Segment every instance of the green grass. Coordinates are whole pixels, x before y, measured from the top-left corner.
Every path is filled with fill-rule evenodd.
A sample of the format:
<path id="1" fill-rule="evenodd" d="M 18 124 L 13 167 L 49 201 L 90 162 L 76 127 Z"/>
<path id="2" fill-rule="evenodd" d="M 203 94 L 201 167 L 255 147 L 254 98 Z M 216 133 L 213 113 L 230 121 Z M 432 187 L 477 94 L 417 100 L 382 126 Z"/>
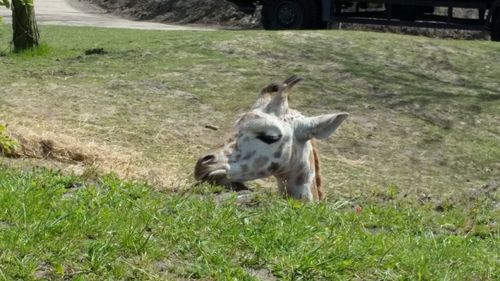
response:
<path id="1" fill-rule="evenodd" d="M 429 203 L 418 203 L 408 200 L 389 200 L 382 203 L 367 199 L 358 202 L 334 201 L 317 204 L 305 204 L 295 201 L 287 201 L 270 194 L 255 194 L 243 203 L 234 196 L 224 197 L 208 193 L 160 193 L 143 184 L 124 182 L 112 177 L 104 177 L 92 180 L 43 170 L 13 170 L 0 166 L 0 278 L 8 280 L 29 280 L 37 278 L 83 280 L 123 279 L 146 280 L 257 280 L 254 272 L 263 272 L 272 280 L 497 280 L 500 276 L 500 235 L 497 224 L 499 216 L 491 210 L 492 200 L 487 196 L 481 196 L 463 206 L 449 206 L 437 212 Z M 352 204 L 363 207 L 361 212 L 356 212 Z"/>

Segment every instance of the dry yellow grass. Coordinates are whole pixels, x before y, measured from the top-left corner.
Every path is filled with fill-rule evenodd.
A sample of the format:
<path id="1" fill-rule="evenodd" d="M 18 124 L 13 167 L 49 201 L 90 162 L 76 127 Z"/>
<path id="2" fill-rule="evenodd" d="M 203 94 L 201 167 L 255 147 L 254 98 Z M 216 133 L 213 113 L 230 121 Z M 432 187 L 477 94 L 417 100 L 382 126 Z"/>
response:
<path id="1" fill-rule="evenodd" d="M 9 125 L 8 132 L 18 143 L 17 147 L 8 157 L 12 159 L 24 159 L 26 163 L 45 166 L 51 168 L 55 168 L 78 175 L 84 175 L 89 173 L 106 174 L 111 173 L 123 179 L 145 181 L 149 182 L 161 189 L 166 187 L 179 186 L 186 180 L 180 179 L 178 174 L 170 173 L 168 167 L 163 167 L 157 163 L 152 163 L 143 157 L 140 152 L 118 146 L 112 146 L 94 141 L 85 141 L 68 134 L 60 134 L 45 127 L 30 128 L 16 123 Z"/>

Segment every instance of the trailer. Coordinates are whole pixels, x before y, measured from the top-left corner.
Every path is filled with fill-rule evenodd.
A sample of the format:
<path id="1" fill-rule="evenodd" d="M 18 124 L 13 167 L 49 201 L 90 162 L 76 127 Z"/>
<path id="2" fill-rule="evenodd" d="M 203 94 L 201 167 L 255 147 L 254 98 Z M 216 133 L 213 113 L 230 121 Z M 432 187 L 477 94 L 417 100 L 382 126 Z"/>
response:
<path id="1" fill-rule="evenodd" d="M 490 32 L 492 41 L 500 41 L 500 0 L 352 0 L 229 0 L 237 5 L 244 12 L 253 13 L 258 5 L 262 5 L 261 14 L 263 28 L 272 30 L 281 29 L 311 29 L 330 28 L 335 26 L 339 23 L 349 23 L 420 27 L 486 31 Z M 469 9 L 474 11 L 476 16 L 472 18 L 456 17 L 455 9 Z"/>

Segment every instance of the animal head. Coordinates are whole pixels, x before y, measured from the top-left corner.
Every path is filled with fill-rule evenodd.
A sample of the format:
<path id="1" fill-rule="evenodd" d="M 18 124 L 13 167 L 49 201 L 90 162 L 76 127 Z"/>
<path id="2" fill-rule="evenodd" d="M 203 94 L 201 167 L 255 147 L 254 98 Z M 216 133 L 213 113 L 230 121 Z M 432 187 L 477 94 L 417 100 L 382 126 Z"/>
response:
<path id="1" fill-rule="evenodd" d="M 339 113 L 308 117 L 303 116 L 299 111 L 288 108 L 288 95 L 293 86 L 303 79 L 296 76 L 292 76 L 281 83 L 273 83 L 263 88 L 251 110 L 241 115 L 236 122 L 230 138 L 225 141 L 222 146 L 200 157 L 195 166 L 195 179 L 217 184 L 239 186 L 246 181 L 273 176 L 277 178 L 280 191 L 284 194 L 295 198 L 308 200 L 319 199 L 323 197 L 319 175 L 319 160 L 312 139 L 324 139 L 331 135 L 347 117 L 348 113 Z"/>

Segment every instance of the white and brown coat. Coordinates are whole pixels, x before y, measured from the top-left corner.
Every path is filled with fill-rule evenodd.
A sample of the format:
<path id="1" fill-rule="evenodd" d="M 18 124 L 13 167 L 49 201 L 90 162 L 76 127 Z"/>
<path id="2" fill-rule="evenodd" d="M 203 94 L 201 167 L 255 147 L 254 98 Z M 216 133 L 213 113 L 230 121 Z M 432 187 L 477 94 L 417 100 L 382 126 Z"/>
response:
<path id="1" fill-rule="evenodd" d="M 311 201 L 324 199 L 320 170 L 319 154 L 314 143 L 314 139 L 324 139 L 331 135 L 346 118 L 348 114 L 343 112 L 312 117 L 305 117 L 299 111 L 288 108 L 288 96 L 289 90 L 302 79 L 293 75 L 280 84 L 273 83 L 262 89 L 256 102 L 250 111 L 242 114 L 236 122 L 232 136 L 225 142 L 223 146 L 199 158 L 195 167 L 195 179 L 224 185 L 239 184 L 245 181 L 273 176 L 277 179 L 279 189 L 282 194 L 293 198 Z"/>

